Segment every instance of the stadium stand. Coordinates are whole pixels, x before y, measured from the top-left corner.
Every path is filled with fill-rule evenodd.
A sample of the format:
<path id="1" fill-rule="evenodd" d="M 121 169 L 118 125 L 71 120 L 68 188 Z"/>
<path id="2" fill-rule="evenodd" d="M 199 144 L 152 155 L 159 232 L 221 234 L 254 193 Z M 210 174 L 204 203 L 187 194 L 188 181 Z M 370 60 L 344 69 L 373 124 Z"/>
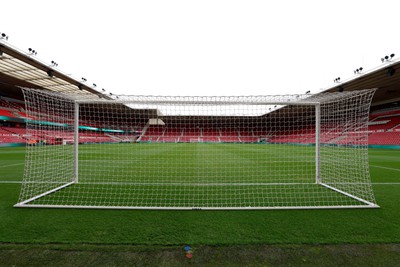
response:
<path id="1" fill-rule="evenodd" d="M 180 142 L 190 142 L 194 140 L 199 140 L 200 137 L 202 133 L 201 129 L 196 125 L 185 125 L 183 129 L 183 134 L 181 138 L 180 137 Z"/>
<path id="2" fill-rule="evenodd" d="M 173 128 L 173 126 L 152 126 L 148 127 L 147 131 L 144 131 L 139 141 L 164 142 L 234 142 L 253 143 L 262 140 L 272 143 L 293 143 L 310 144 L 314 142 L 316 136 L 312 128 L 301 132 L 294 131 L 289 134 L 277 133 L 269 136 L 267 132 L 260 129 L 255 129 L 251 131 L 239 130 L 234 130 L 227 128 L 216 129 L 212 128 L 202 128 L 186 125 L 182 128 Z M 389 113 L 371 115 L 371 119 L 369 125 L 369 144 L 374 145 L 400 145 L 400 111 L 393 111 Z M 80 133 L 79 143 L 120 142 L 135 142 L 139 136 L 138 134 L 124 134 L 84 131 Z M 23 143 L 30 139 L 25 136 L 25 128 L 9 127 L 1 126 L 0 139 L 1 143 Z M 350 133 L 346 135 L 341 135 L 339 141 L 333 127 L 331 136 L 329 132 L 323 136 L 321 142 L 326 143 L 336 142 L 337 144 L 349 145 L 357 144 L 357 138 Z M 61 140 L 73 140 L 73 136 L 70 132 L 67 136 L 59 136 L 59 132 L 47 130 L 39 138 L 49 144 L 59 144 Z M 11 117 L 15 117 L 14 113 L 7 110 L 0 110 L 0 115 Z"/>
<path id="3" fill-rule="evenodd" d="M 379 110 L 375 112 L 370 115 L 369 130 L 369 144 L 374 145 L 400 145 L 400 109 L 396 108 L 391 110 Z"/>
<path id="4" fill-rule="evenodd" d="M 379 132 L 369 135 L 369 144 L 388 145 L 400 145 L 400 131 L 395 131 L 397 132 Z"/>
<path id="5" fill-rule="evenodd" d="M 200 138 L 202 138 L 203 142 L 221 142 L 220 138 L 221 134 L 219 129 L 215 129 L 210 127 L 204 127 L 206 128 L 201 128 L 201 133 Z"/>
<path id="6" fill-rule="evenodd" d="M 51 128 L 47 129 L 43 129 L 40 136 L 27 136 L 26 133 L 25 124 L 22 119 L 27 118 L 27 116 L 22 105 L 17 101 L 13 101 L 9 99 L 0 98 L 0 116 L 8 117 L 0 125 L 0 144 L 22 144 L 26 143 L 31 144 L 35 144 L 39 143 L 51 145 L 64 144 L 73 142 L 73 134 L 66 131 L 64 134 L 60 135 L 60 131 L 52 130 Z M 133 142 L 137 140 L 138 135 L 134 134 L 106 133 L 108 132 L 81 131 L 79 139 L 79 143 L 93 143 L 126 142 Z M 88 121 L 87 126 L 96 126 L 89 123 Z"/>
<path id="7" fill-rule="evenodd" d="M 15 101 L 11 101 L 4 98 L 0 98 L 0 107 L 12 110 L 21 111 L 22 111 L 23 113 L 24 109 L 23 105 Z"/>
<path id="8" fill-rule="evenodd" d="M 31 138 L 26 137 L 20 129 L 15 129 L 18 123 L 23 125 L 20 120 L 27 119 L 21 87 L 37 88 L 76 96 L 110 98 L 110 97 L 58 70 L 51 70 L 57 72 L 56 79 L 49 79 L 48 71 L 49 65 L 34 59 L 22 51 L 2 42 L 2 59 L 0 63 L 9 71 L 0 75 L 0 116 L 5 117 L 6 122 L 0 123 L 1 133 L 1 142 L 32 142 Z M 182 118 L 162 125 L 146 125 L 148 119 L 154 115 L 151 110 L 143 110 L 141 124 L 136 131 L 141 135 L 95 131 L 81 131 L 79 142 L 131 142 L 135 141 L 168 142 L 242 142 L 246 143 L 263 142 L 279 142 L 308 144 L 314 142 L 315 136 L 312 129 L 297 133 L 293 132 L 287 133 L 281 132 L 277 129 L 266 129 L 254 122 L 250 122 L 237 129 L 226 127 L 216 128 L 215 120 L 208 125 L 199 117 L 193 122 L 188 123 L 187 119 Z M 398 145 L 400 141 L 400 94 L 398 89 L 400 82 L 398 77 L 400 61 L 388 62 L 392 71 L 388 74 L 388 66 L 383 65 L 373 71 L 341 83 L 329 88 L 326 92 L 336 92 L 374 88 L 378 88 L 373 99 L 368 132 L 370 145 Z M 338 136 L 339 129 L 333 128 L 321 138 L 322 143 L 357 144 L 357 139 L 350 134 Z M 68 140 L 71 136 L 59 136 L 49 128 L 41 138 L 52 144 L 57 144 L 63 139 Z M 108 125 L 101 125 L 93 118 L 88 117 L 85 125 L 96 127 L 113 129 Z M 26 67 L 30 66 L 30 71 L 25 73 Z M 19 75 L 24 71 L 24 76 Z M 101 113 L 100 109 L 95 112 Z M 36 120 L 32 117 L 28 118 Z"/>
<path id="9" fill-rule="evenodd" d="M 246 129 L 239 129 L 238 132 L 238 137 L 240 141 L 241 142 L 248 143 L 257 142 L 258 140 L 258 138 L 254 136 L 253 131 L 249 131 Z"/>
<path id="10" fill-rule="evenodd" d="M 0 143 L 24 143 L 26 142 L 26 138 L 24 137 L 25 133 L 25 129 L 21 129 L 9 127 L 0 127 Z"/>
<path id="11" fill-rule="evenodd" d="M 142 132 L 143 133 L 140 139 L 142 141 L 150 141 L 155 142 L 159 141 L 159 138 L 163 136 L 164 130 L 165 130 L 163 126 L 155 125 L 151 125 L 147 128 L 145 127 Z"/>
<path id="12" fill-rule="evenodd" d="M 11 111 L 3 109 L 0 109 L 0 116 L 12 117 L 16 117 L 15 116 Z"/>
<path id="13" fill-rule="evenodd" d="M 242 142 L 239 137 L 239 132 L 237 129 L 227 128 L 221 128 L 221 134 L 220 141 L 223 142 Z"/>
<path id="14" fill-rule="evenodd" d="M 182 134 L 183 129 L 171 127 L 167 127 L 169 128 L 164 128 L 162 136 L 161 135 L 159 141 L 164 142 L 179 142 L 179 138 L 183 135 Z"/>
<path id="15" fill-rule="evenodd" d="M 79 141 L 80 143 L 127 142 L 143 141 L 146 142 L 233 142 L 252 143 L 259 142 L 312 144 L 315 139 L 315 134 L 313 129 L 305 129 L 301 132 L 295 131 L 288 133 L 279 132 L 279 129 L 273 129 L 272 135 L 268 133 L 268 129 L 264 129 L 256 126 L 252 128 L 235 129 L 228 127 L 217 128 L 210 125 L 199 125 L 198 122 L 189 123 L 177 122 L 175 122 L 164 125 L 142 125 L 137 127 L 142 134 L 127 134 L 111 133 L 95 131 L 81 131 Z M 11 120 L 0 125 L 0 143 L 32 143 L 43 142 L 47 144 L 59 144 L 71 141 L 72 143 L 73 138 L 72 134 L 68 133 L 64 136 L 59 136 L 59 131 L 53 131 L 50 129 L 43 132 L 43 136 L 36 137 L 37 140 L 31 140 L 32 138 L 26 136 L 24 124 L 12 122 L 13 118 L 20 119 L 27 118 L 23 105 L 17 101 L 10 99 L 0 98 L 0 116 L 11 118 Z M 369 129 L 369 145 L 400 145 L 400 107 L 376 110 L 370 114 Z M 350 133 L 346 135 L 341 134 L 339 138 L 336 130 L 333 125 L 331 130 L 321 137 L 323 143 L 335 143 L 346 145 L 350 145 L 357 144 L 359 140 Z M 86 125 L 95 127 L 96 125 L 88 121 Z"/>

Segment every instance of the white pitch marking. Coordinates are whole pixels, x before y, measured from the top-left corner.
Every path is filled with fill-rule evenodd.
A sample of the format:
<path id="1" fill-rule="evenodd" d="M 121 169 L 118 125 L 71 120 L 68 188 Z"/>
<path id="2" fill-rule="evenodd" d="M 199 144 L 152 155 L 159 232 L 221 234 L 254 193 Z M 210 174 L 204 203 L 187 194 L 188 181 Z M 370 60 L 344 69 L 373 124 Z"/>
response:
<path id="1" fill-rule="evenodd" d="M 13 164 L 0 166 L 0 168 L 4 168 L 13 166 L 22 165 L 25 163 L 15 163 L 17 164 Z"/>
<path id="2" fill-rule="evenodd" d="M 387 169 L 389 170 L 400 171 L 400 169 L 387 167 L 380 166 L 374 165 L 370 165 L 370 166 L 378 168 Z"/>

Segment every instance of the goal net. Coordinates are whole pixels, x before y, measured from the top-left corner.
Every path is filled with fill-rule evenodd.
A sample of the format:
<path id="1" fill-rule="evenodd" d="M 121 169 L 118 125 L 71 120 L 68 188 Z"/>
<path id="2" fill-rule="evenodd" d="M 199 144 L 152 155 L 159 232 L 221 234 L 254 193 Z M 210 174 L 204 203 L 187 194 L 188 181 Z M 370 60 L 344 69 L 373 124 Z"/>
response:
<path id="1" fill-rule="evenodd" d="M 27 146 L 24 177 L 17 207 L 57 207 L 135 209 L 258 209 L 349 208 L 377 207 L 369 177 L 367 127 L 370 103 L 375 90 L 367 90 L 307 95 L 206 97 L 114 96 L 106 98 L 80 97 L 32 89 L 24 89 L 27 114 L 27 132 L 33 139 L 46 141 Z M 65 144 L 57 140 L 73 140 Z"/>

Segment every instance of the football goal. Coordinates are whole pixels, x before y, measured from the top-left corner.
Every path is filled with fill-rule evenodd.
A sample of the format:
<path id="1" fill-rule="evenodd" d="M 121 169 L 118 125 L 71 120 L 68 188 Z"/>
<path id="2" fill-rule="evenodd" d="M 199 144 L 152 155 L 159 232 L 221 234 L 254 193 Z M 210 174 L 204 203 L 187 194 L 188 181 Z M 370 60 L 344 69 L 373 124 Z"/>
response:
<path id="1" fill-rule="evenodd" d="M 27 146 L 24 175 L 17 207 L 92 208 L 125 209 L 303 209 L 326 208 L 377 208 L 370 181 L 368 159 L 368 115 L 374 89 L 309 95 L 197 97 L 147 96 L 98 96 L 89 94 L 85 97 L 33 89 L 23 89 L 27 114 L 27 136 L 35 140 L 34 145 Z"/>

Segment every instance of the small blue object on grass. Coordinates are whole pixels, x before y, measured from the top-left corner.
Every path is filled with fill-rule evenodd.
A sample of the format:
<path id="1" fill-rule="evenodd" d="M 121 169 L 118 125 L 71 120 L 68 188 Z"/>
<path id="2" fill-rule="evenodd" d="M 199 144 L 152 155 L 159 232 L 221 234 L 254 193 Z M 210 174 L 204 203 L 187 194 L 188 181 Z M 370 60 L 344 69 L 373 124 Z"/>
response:
<path id="1" fill-rule="evenodd" d="M 187 251 L 191 250 L 191 247 L 188 245 L 187 244 L 184 248 L 185 251 Z"/>

